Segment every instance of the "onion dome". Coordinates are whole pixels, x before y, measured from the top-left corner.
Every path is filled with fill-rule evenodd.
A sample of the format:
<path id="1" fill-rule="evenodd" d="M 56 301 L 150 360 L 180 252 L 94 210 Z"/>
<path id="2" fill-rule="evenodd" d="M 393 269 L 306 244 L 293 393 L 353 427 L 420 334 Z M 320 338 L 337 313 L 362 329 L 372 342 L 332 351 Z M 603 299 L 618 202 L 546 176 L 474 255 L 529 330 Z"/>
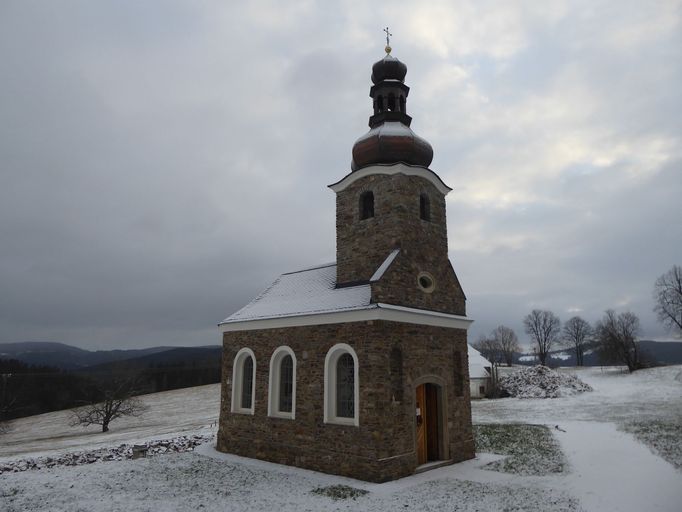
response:
<path id="1" fill-rule="evenodd" d="M 369 119 L 370 131 L 358 139 L 353 146 L 351 167 L 353 171 L 374 164 L 388 164 L 402 162 L 413 165 L 428 167 L 433 159 L 433 151 L 431 145 L 424 139 L 415 134 L 410 127 L 412 119 L 406 112 L 406 101 L 410 88 L 403 83 L 408 69 L 406 65 L 390 55 L 391 48 L 387 45 L 385 57 L 373 65 L 371 79 L 374 85 L 370 88 L 370 96 L 373 100 L 374 113 Z"/>
<path id="2" fill-rule="evenodd" d="M 396 58 L 387 53 L 385 57 L 373 65 L 371 79 L 375 85 L 384 80 L 396 80 L 403 82 L 407 72 L 407 66 Z"/>
<path id="3" fill-rule="evenodd" d="M 372 164 L 404 162 L 413 165 L 428 167 L 433 159 L 433 150 L 430 144 L 424 139 L 415 134 L 409 127 L 397 121 L 387 121 L 373 128 L 355 142 L 352 153 L 353 157 L 351 167 L 353 171 Z"/>

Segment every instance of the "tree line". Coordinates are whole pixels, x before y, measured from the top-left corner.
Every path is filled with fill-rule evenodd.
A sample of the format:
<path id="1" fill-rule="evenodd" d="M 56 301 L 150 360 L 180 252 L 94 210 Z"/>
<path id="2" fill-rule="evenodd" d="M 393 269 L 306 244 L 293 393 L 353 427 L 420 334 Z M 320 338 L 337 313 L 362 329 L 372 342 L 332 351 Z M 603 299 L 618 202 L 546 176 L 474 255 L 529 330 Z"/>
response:
<path id="1" fill-rule="evenodd" d="M 7 420 L 76 407 L 105 400 L 109 396 L 119 396 L 123 393 L 133 396 L 221 382 L 221 358 L 217 357 L 214 363 L 209 361 L 201 361 L 199 365 L 192 362 L 183 362 L 172 364 L 153 364 L 141 369 L 130 369 L 121 364 L 104 371 L 68 371 L 46 365 L 30 365 L 20 361 L 11 359 L 0 359 L 0 423 Z"/>
<path id="2" fill-rule="evenodd" d="M 558 346 L 571 348 L 574 352 L 577 366 L 583 366 L 586 348 L 593 347 L 597 350 L 601 360 L 609 364 L 624 364 L 631 373 L 646 364 L 639 348 L 638 339 L 640 328 L 639 318 L 632 312 L 617 313 L 610 309 L 605 312 L 603 317 L 594 326 L 579 316 L 574 316 L 562 325 L 559 317 L 549 310 L 534 309 L 523 318 L 524 331 L 529 336 L 533 346 L 533 351 L 541 365 L 546 365 L 549 353 Z M 657 314 L 660 321 L 670 329 L 682 333 L 682 267 L 675 265 L 656 280 L 653 293 L 655 304 L 654 310 Z M 473 346 L 493 363 L 512 365 L 514 354 L 521 351 L 517 336 L 511 328 L 501 325 L 492 331 L 489 336 L 482 336 Z"/>

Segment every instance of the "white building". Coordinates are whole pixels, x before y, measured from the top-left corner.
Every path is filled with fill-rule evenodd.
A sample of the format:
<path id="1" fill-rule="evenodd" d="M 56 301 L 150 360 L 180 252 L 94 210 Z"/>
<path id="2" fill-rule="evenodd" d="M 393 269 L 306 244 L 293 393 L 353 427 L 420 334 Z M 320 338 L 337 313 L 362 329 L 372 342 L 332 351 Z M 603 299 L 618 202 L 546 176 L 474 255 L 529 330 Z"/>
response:
<path id="1" fill-rule="evenodd" d="M 485 358 L 474 348 L 468 344 L 468 359 L 470 383 L 470 395 L 472 399 L 477 398 L 484 398 L 492 386 L 492 377 L 493 367 L 492 363 Z"/>

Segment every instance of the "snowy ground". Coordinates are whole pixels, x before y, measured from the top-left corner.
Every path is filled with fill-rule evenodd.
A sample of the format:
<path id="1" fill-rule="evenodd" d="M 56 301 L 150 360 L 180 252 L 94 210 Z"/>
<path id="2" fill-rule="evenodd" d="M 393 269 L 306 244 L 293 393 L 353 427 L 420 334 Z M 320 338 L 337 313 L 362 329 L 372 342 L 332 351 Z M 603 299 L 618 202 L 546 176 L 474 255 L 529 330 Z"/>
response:
<path id="1" fill-rule="evenodd" d="M 643 370 L 630 374 L 622 369 L 596 367 L 577 369 L 573 368 L 560 370 L 574 374 L 586 383 L 593 387 L 595 391 L 554 399 L 528 399 L 508 398 L 500 400 L 485 400 L 472 402 L 473 423 L 538 423 L 554 425 L 567 421 L 593 421 L 614 423 L 618 428 L 632 433 L 671 463 L 682 469 L 682 380 L 682 366 L 677 365 Z"/>
<path id="2" fill-rule="evenodd" d="M 144 404 L 149 406 L 149 411 L 139 418 L 121 418 L 112 423 L 110 433 L 101 433 L 101 427 L 93 426 L 86 428 L 69 426 L 71 415 L 69 411 L 62 411 L 23 418 L 9 422 L 10 432 L 0 437 L 0 462 L 25 457 L 49 456 L 71 451 L 90 450 L 119 445 L 125 443 L 132 444 L 156 439 L 169 438 L 185 434 L 204 434 L 216 431 L 220 399 L 220 384 L 209 385 L 147 395 L 140 397 Z"/>
<path id="3" fill-rule="evenodd" d="M 371 511 L 426 510 L 630 511 L 651 510 L 679 512 L 682 501 L 682 473 L 651 450 L 624 429 L 626 425 L 664 424 L 673 426 L 682 422 L 682 378 L 675 380 L 682 370 L 680 366 L 641 371 L 631 375 L 610 370 L 587 369 L 577 372 L 596 391 L 557 399 L 505 399 L 473 402 L 474 423 L 539 423 L 548 425 L 567 462 L 567 471 L 527 476 L 491 471 L 489 465 L 502 456 L 480 453 L 477 459 L 384 484 L 373 484 L 217 453 L 208 442 L 193 452 L 159 455 L 146 459 L 103 462 L 71 467 L 58 467 L 0 475 L 0 510 L 9 512 L 47 510 L 61 511 L 226 510 L 367 510 Z M 68 451 L 91 449 L 191 433 L 213 432 L 219 403 L 218 385 L 145 396 L 151 409 L 144 418 L 113 424 L 109 434 L 70 428 L 64 412 L 13 421 L 13 432 L 0 438 L 0 461 Z M 370 492 L 354 499 L 336 500 L 312 491 L 335 485 L 345 485 Z M 679 436 L 665 437 L 652 428 L 648 435 L 665 444 L 681 446 Z"/>

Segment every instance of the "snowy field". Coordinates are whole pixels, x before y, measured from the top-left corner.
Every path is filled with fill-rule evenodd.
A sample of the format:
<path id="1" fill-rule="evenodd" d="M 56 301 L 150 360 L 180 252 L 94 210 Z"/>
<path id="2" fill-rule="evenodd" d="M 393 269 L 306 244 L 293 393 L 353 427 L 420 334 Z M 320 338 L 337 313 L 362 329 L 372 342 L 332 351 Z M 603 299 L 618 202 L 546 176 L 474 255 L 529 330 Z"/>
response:
<path id="1" fill-rule="evenodd" d="M 169 438 L 186 434 L 203 434 L 216 431 L 220 399 L 220 384 L 214 384 L 147 395 L 140 397 L 143 403 L 149 407 L 149 411 L 139 418 L 121 418 L 112 423 L 110 432 L 102 433 L 100 426 L 91 426 L 86 428 L 69 426 L 71 414 L 68 410 L 38 415 L 9 422 L 10 432 L 0 437 L 0 462 L 25 457 L 56 455 L 68 451 L 90 450 L 118 445 L 124 443 L 134 444 L 154 439 Z"/>
<path id="2" fill-rule="evenodd" d="M 144 459 L 97 462 L 92 464 L 0 474 L 0 511 L 119 511 L 175 510 L 179 511 L 342 510 L 394 511 L 398 510 L 621 511 L 682 511 L 682 471 L 674 466 L 682 440 L 669 429 L 682 425 L 682 366 L 644 370 L 631 375 L 614 370 L 584 369 L 574 372 L 595 391 L 556 399 L 509 399 L 475 401 L 472 406 L 475 424 L 546 424 L 563 463 L 560 471 L 503 472 L 494 470 L 503 456 L 482 453 L 474 460 L 434 470 L 386 484 L 374 484 L 217 453 L 209 442 L 191 452 L 163 454 Z M 219 401 L 219 386 L 213 385 L 145 396 L 150 411 L 143 417 L 114 422 L 110 433 L 103 434 L 94 429 L 68 427 L 68 413 L 53 413 L 12 421 L 12 431 L 0 438 L 0 462 L 77 451 L 85 451 L 183 435 L 214 433 Z M 354 499 L 335 500 L 319 492 L 338 484 L 369 492 Z"/>

